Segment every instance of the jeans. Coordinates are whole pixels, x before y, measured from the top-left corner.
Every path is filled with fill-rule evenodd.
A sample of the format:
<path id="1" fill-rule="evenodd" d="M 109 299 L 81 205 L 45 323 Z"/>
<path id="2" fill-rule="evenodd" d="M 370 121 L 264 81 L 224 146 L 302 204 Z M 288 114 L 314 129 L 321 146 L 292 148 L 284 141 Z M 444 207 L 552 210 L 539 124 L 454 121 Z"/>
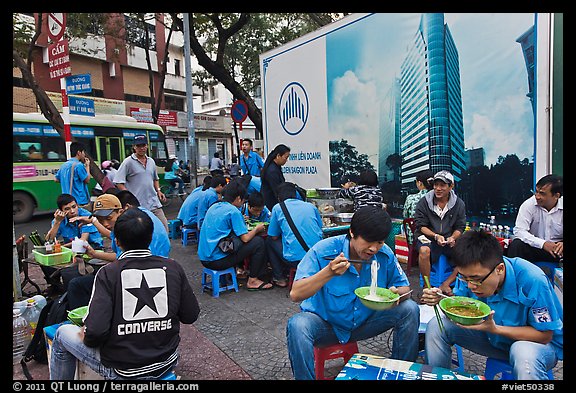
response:
<path id="1" fill-rule="evenodd" d="M 84 344 L 80 334 L 81 327 L 70 324 L 65 324 L 58 328 L 52 343 L 50 363 L 50 380 L 73 380 L 75 376 L 77 359 L 85 364 L 100 375 L 106 379 L 124 379 L 111 368 L 104 366 L 100 360 L 100 353 L 99 348 L 92 348 L 88 347 Z M 139 378 L 142 380 L 159 379 L 152 376 Z M 175 368 L 176 364 L 172 367 L 172 371 Z M 170 371 L 169 369 L 164 375 Z"/>
<path id="2" fill-rule="evenodd" d="M 178 193 L 182 194 L 185 193 L 184 187 L 184 183 L 183 179 L 179 178 L 174 179 L 170 179 L 168 180 L 172 188 L 175 189 L 176 187 L 176 183 L 178 186 Z"/>
<path id="3" fill-rule="evenodd" d="M 274 280 L 286 280 L 286 269 L 292 267 L 296 267 L 300 261 L 296 261 L 292 262 L 288 261 L 283 258 L 283 247 L 281 238 L 273 240 L 270 236 L 266 238 L 266 246 L 268 253 L 268 255 L 272 269 L 273 275 Z"/>
<path id="4" fill-rule="evenodd" d="M 407 299 L 395 307 L 381 311 L 377 311 L 360 326 L 351 332 L 350 341 L 359 341 L 374 337 L 393 328 L 393 344 L 391 358 L 400 360 L 415 361 L 418 355 L 419 306 L 412 300 Z M 288 322 L 286 331 L 289 357 L 293 375 L 296 380 L 315 380 L 314 361 L 314 346 L 323 346 L 335 344 L 339 342 L 331 324 L 327 322 L 315 313 L 303 311 L 291 317 Z"/>
<path id="5" fill-rule="evenodd" d="M 441 332 L 436 318 L 432 318 L 428 323 L 425 337 L 426 355 L 426 363 L 432 366 L 451 368 L 452 345 L 457 344 L 474 352 L 484 356 L 507 361 L 512 365 L 513 378 L 519 380 L 548 380 L 547 371 L 552 369 L 556 364 L 558 360 L 556 353 L 552 344 L 541 344 L 529 341 L 518 340 L 513 343 L 508 351 L 499 349 L 491 345 L 487 333 L 459 327 L 443 316 L 444 333 Z"/>

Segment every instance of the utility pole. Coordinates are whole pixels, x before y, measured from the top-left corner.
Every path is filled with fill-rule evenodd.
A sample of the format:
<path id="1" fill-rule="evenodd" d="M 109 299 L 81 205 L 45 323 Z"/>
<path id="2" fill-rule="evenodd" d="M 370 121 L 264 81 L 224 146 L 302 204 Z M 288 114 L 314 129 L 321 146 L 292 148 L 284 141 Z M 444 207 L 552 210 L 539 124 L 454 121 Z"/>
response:
<path id="1" fill-rule="evenodd" d="M 190 165 L 191 183 L 194 188 L 198 186 L 196 161 L 197 156 L 195 140 L 194 118 L 193 99 L 193 88 L 191 76 L 191 63 L 190 40 L 189 13 L 184 13 L 183 16 L 184 51 L 185 59 L 186 89 L 187 105 L 187 125 L 188 133 L 187 156 L 190 157 Z"/>

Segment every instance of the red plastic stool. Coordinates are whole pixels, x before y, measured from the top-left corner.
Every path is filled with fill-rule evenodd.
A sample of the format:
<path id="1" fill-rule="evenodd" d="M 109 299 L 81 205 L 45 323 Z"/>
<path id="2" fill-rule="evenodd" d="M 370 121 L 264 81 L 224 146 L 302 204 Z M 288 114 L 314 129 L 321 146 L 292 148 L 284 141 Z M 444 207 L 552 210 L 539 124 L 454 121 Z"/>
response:
<path id="1" fill-rule="evenodd" d="M 297 268 L 293 267 L 291 267 L 289 271 L 288 288 L 289 292 L 291 290 L 296 272 Z"/>
<path id="2" fill-rule="evenodd" d="M 358 347 L 357 342 L 352 341 L 345 344 L 336 344 L 323 347 L 314 347 L 315 370 L 316 380 L 328 380 L 331 378 L 326 378 L 324 374 L 325 362 L 332 359 L 342 358 L 345 365 L 355 353 L 358 353 Z"/>

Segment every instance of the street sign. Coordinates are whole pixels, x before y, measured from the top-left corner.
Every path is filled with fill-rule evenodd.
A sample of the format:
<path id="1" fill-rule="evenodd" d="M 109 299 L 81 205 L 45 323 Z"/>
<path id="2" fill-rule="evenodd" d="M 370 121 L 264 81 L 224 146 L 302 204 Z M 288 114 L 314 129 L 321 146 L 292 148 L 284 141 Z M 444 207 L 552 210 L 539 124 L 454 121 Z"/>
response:
<path id="1" fill-rule="evenodd" d="M 78 96 L 69 96 L 69 110 L 70 114 L 75 114 L 89 116 L 95 116 L 94 100 L 89 98 Z"/>
<path id="2" fill-rule="evenodd" d="M 66 13 L 48 13 L 48 34 L 50 38 L 51 38 L 53 42 L 58 42 L 63 36 L 65 31 L 66 23 Z"/>
<path id="3" fill-rule="evenodd" d="M 72 74 L 69 56 L 68 44 L 68 40 L 64 39 L 52 44 L 48 48 L 48 53 L 49 75 L 51 79 L 58 79 L 63 78 Z"/>
<path id="4" fill-rule="evenodd" d="M 231 108 L 231 115 L 232 119 L 236 122 L 241 123 L 247 118 L 248 111 L 247 104 L 242 100 L 236 100 L 233 104 Z"/>
<path id="5" fill-rule="evenodd" d="M 91 74 L 79 74 L 77 75 L 73 75 L 66 78 L 66 90 L 67 94 L 73 94 L 88 93 L 92 92 L 91 81 Z"/>

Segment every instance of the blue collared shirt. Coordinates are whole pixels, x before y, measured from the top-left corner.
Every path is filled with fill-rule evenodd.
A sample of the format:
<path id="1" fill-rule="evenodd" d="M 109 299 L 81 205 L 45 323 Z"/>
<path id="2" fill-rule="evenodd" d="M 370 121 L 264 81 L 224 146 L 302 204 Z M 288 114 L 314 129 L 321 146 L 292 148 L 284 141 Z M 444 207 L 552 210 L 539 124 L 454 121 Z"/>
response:
<path id="1" fill-rule="evenodd" d="M 221 259 L 229 255 L 222 251 L 217 246 L 220 240 L 229 235 L 232 230 L 236 236 L 240 236 L 248 232 L 244 219 L 238 208 L 230 203 L 225 201 L 216 203 L 209 208 L 206 214 L 206 219 L 200 233 L 200 238 L 198 248 L 198 256 L 201 261 L 213 261 Z"/>
<path id="2" fill-rule="evenodd" d="M 359 273 L 352 264 L 343 275 L 331 278 L 317 293 L 301 302 L 300 308 L 304 311 L 313 312 L 332 325 L 340 343 L 348 342 L 352 331 L 358 328 L 371 316 L 376 312 L 364 306 L 354 292 L 357 287 L 371 286 L 371 264 L 363 264 Z M 298 265 L 295 280 L 312 276 L 328 265 L 330 261 L 324 259 L 324 256 L 334 258 L 342 252 L 349 259 L 349 252 L 350 242 L 346 235 L 340 235 L 321 240 L 310 249 Z M 409 281 L 393 252 L 385 243 L 382 248 L 374 255 L 379 265 L 377 279 L 377 286 L 383 288 L 409 286 Z"/>
<path id="3" fill-rule="evenodd" d="M 92 247 L 101 248 L 103 247 L 103 239 L 97 228 L 92 224 L 86 224 L 79 226 L 77 222 L 70 223 L 67 217 L 65 217 L 60 224 L 55 238 L 62 237 L 65 243 L 69 243 L 76 237 L 80 238 L 83 233 L 89 233 L 88 242 Z M 78 216 L 83 216 L 88 217 L 92 214 L 87 210 L 79 207 L 78 212 Z M 54 226 L 55 220 L 53 218 L 51 225 Z"/>
<path id="4" fill-rule="evenodd" d="M 247 194 L 249 195 L 254 192 L 261 192 L 261 178 L 257 176 L 251 176 L 251 179 L 248 185 L 247 190 Z"/>
<path id="5" fill-rule="evenodd" d="M 152 219 L 154 227 L 152 238 L 149 248 L 152 254 L 165 257 L 169 257 L 170 250 L 171 246 L 169 238 L 163 223 L 156 215 L 149 210 L 141 206 L 137 207 L 143 211 Z M 112 250 L 116 253 L 117 259 L 123 251 L 116 245 L 114 231 L 112 231 L 110 235 Z"/>
<path id="6" fill-rule="evenodd" d="M 197 216 L 198 228 L 201 227 L 208 209 L 213 204 L 219 200 L 219 196 L 214 188 L 211 187 L 204 191 L 201 191 L 201 195 L 198 204 L 198 211 Z"/>
<path id="7" fill-rule="evenodd" d="M 555 348 L 558 358 L 563 360 L 563 308 L 554 292 L 552 285 L 543 271 L 537 266 L 520 258 L 510 258 L 504 257 L 506 276 L 502 288 L 495 294 L 486 298 L 479 298 L 470 291 L 467 284 L 457 280 L 453 291 L 455 295 L 471 297 L 481 300 L 490 306 L 495 311 L 494 321 L 497 325 L 508 326 L 530 326 L 540 331 L 554 331 L 551 343 Z M 488 333 L 488 339 L 494 347 L 507 351 L 515 340 L 503 336 Z"/>
<path id="8" fill-rule="evenodd" d="M 182 220 L 184 225 L 191 225 L 197 222 L 198 205 L 202 191 L 203 186 L 199 186 L 193 190 L 190 195 L 186 198 L 182 204 L 177 217 L 178 219 Z"/>
<path id="9" fill-rule="evenodd" d="M 254 151 L 250 151 L 248 158 L 245 157 L 244 153 L 241 154 L 239 160 L 241 169 L 243 174 L 249 174 L 252 176 L 261 176 L 261 170 L 264 164 L 262 157 Z"/>
<path id="10" fill-rule="evenodd" d="M 296 227 L 304 240 L 309 247 L 315 244 L 323 238 L 322 225 L 322 220 L 319 211 L 313 204 L 295 199 L 285 199 L 285 204 Z M 268 236 L 282 236 L 283 255 L 284 259 L 291 262 L 295 262 L 301 260 L 306 253 L 291 229 L 279 203 L 273 207 L 268 230 Z"/>
<path id="11" fill-rule="evenodd" d="M 62 165 L 55 175 L 55 178 L 60 182 L 62 193 L 71 194 L 76 200 L 79 205 L 85 205 L 90 202 L 90 197 L 87 184 L 84 182 L 88 176 L 88 173 L 83 163 L 79 161 L 76 157 L 72 157 Z M 73 176 L 71 171 L 73 166 L 74 172 Z M 72 189 L 70 182 L 72 176 Z"/>

